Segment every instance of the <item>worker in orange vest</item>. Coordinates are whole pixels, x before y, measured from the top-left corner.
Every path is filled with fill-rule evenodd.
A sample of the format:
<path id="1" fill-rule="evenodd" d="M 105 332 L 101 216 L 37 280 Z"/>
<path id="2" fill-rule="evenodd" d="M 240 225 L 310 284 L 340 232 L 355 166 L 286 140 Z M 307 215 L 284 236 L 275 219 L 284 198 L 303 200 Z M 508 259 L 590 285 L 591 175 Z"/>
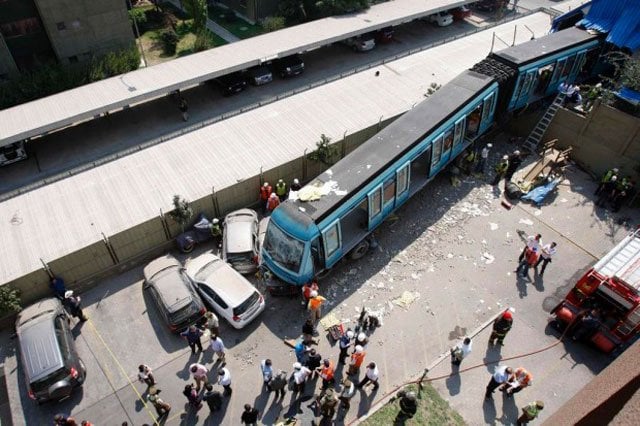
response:
<path id="1" fill-rule="evenodd" d="M 308 302 L 309 318 L 315 323 L 320 320 L 321 314 L 321 306 L 326 300 L 325 298 L 319 295 L 317 291 L 313 290 L 310 294 L 309 304 Z"/>
<path id="2" fill-rule="evenodd" d="M 263 208 L 263 215 L 266 211 L 267 205 L 267 200 L 268 202 L 269 198 L 273 191 L 271 186 L 268 182 L 264 182 L 262 186 L 260 188 L 260 198 Z"/>
<path id="3" fill-rule="evenodd" d="M 526 387 L 530 386 L 532 383 L 532 374 L 522 367 L 518 367 L 515 371 L 513 375 L 500 387 L 500 390 L 506 393 L 507 397 L 512 397 L 513 394 L 519 392 Z"/>
<path id="4" fill-rule="evenodd" d="M 304 307 L 308 307 L 309 301 L 311 297 L 311 292 L 314 291 L 318 292 L 319 288 L 317 281 L 313 280 L 315 281 L 305 283 L 303 286 L 302 291 L 303 300 L 302 303 Z"/>
<path id="5" fill-rule="evenodd" d="M 347 375 L 353 375 L 358 373 L 361 366 L 363 364 L 366 353 L 362 346 L 358 345 L 355 348 L 355 352 L 351 356 Z"/>
<path id="6" fill-rule="evenodd" d="M 268 200 L 267 201 L 266 205 L 267 215 L 270 215 L 273 211 L 280 203 L 280 201 L 276 193 L 271 193 Z"/>
<path id="7" fill-rule="evenodd" d="M 335 369 L 333 363 L 328 359 L 324 359 L 322 367 L 320 369 L 320 376 L 322 380 L 323 384 L 322 385 L 322 389 L 326 389 L 334 383 L 334 373 Z"/>

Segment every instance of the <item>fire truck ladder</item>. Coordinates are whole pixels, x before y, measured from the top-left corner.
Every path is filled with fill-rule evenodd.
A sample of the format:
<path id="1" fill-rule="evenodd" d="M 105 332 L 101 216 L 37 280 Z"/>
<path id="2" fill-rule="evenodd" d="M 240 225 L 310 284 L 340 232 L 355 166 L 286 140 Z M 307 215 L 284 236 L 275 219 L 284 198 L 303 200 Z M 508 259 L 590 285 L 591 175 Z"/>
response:
<path id="1" fill-rule="evenodd" d="M 564 92 L 559 92 L 544 114 L 527 138 L 522 147 L 532 153 L 536 153 L 539 144 L 552 121 L 558 109 L 562 104 L 566 96 Z"/>

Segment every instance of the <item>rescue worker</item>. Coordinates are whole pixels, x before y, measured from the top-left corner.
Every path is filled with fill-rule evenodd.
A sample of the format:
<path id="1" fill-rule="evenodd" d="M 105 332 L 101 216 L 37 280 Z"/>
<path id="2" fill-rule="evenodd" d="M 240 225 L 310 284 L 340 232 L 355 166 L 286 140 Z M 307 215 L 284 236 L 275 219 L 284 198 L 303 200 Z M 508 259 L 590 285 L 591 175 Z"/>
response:
<path id="1" fill-rule="evenodd" d="M 316 291 L 316 292 L 320 289 L 316 280 L 311 281 L 313 282 L 308 282 L 303 285 L 302 292 L 302 296 L 303 298 L 302 303 L 303 307 L 307 307 L 310 299 L 311 297 L 311 293 L 312 291 Z"/>
<path id="2" fill-rule="evenodd" d="M 400 410 L 395 419 L 393 424 L 404 424 L 405 421 L 414 417 L 417 411 L 417 403 L 416 396 L 414 392 L 409 392 L 402 390 L 398 392 L 397 396 L 400 400 L 399 404 Z"/>
<path id="3" fill-rule="evenodd" d="M 268 200 L 267 199 L 266 207 L 267 215 L 270 215 L 273 211 L 280 203 L 280 201 L 276 193 L 271 193 Z"/>
<path id="4" fill-rule="evenodd" d="M 361 366 L 364 360 L 366 353 L 362 346 L 356 345 L 355 352 L 351 355 L 350 362 L 348 370 L 347 375 L 353 375 L 358 373 Z"/>
<path id="5" fill-rule="evenodd" d="M 345 334 L 340 337 L 339 344 L 340 351 L 339 356 L 339 363 L 344 365 L 345 360 L 348 356 L 348 351 L 351 345 L 352 345 L 351 340 L 354 336 L 354 332 L 351 330 L 347 330 Z"/>
<path id="6" fill-rule="evenodd" d="M 494 169 L 495 169 L 496 175 L 494 179 L 491 184 L 494 186 L 498 184 L 503 177 L 504 177 L 509 164 L 509 157 L 508 155 L 504 155 L 499 163 L 497 163 Z"/>
<path id="7" fill-rule="evenodd" d="M 319 370 L 320 376 L 322 380 L 322 389 L 325 389 L 332 385 L 335 382 L 334 377 L 335 369 L 333 363 L 328 359 L 324 359 L 322 367 Z"/>
<path id="8" fill-rule="evenodd" d="M 222 239 L 222 229 L 220 225 L 220 222 L 218 218 L 213 218 L 210 230 L 211 228 L 211 233 L 213 237 L 215 243 L 220 247 Z"/>
<path id="9" fill-rule="evenodd" d="M 604 184 L 608 182 L 612 179 L 612 177 L 617 175 L 619 171 L 618 167 L 608 170 L 602 177 L 598 186 L 594 194 L 594 195 L 598 195 L 604 188 Z"/>
<path id="10" fill-rule="evenodd" d="M 333 388 L 328 388 L 319 395 L 316 400 L 320 408 L 320 412 L 321 416 L 326 417 L 330 419 L 335 415 L 336 408 L 339 401 L 337 397 Z"/>
<path id="11" fill-rule="evenodd" d="M 616 188 L 614 192 L 613 199 L 611 200 L 612 204 L 612 212 L 618 212 L 627 198 L 633 185 L 631 179 L 627 176 L 622 179 L 622 180 L 617 182 Z"/>
<path id="12" fill-rule="evenodd" d="M 511 308 L 502 313 L 499 317 L 495 319 L 493 325 L 493 329 L 489 339 L 489 344 L 493 345 L 497 342 L 498 345 L 503 346 L 504 344 L 503 342 L 505 337 L 512 327 L 513 321 Z"/>
<path id="13" fill-rule="evenodd" d="M 539 250 L 541 242 L 541 234 L 535 234 L 537 235 L 532 235 L 528 236 L 525 242 L 525 245 L 518 259 L 518 263 L 522 261 L 526 253 L 526 248 Z"/>
<path id="14" fill-rule="evenodd" d="M 481 151 L 479 160 L 477 164 L 476 163 L 475 172 L 477 174 L 481 174 L 483 175 L 485 171 L 485 165 L 488 158 L 489 152 L 492 147 L 492 143 L 488 143 Z"/>
<path id="15" fill-rule="evenodd" d="M 518 426 L 526 424 L 538 417 L 539 413 L 544 407 L 544 402 L 539 400 L 530 403 L 521 409 L 523 413 L 517 420 L 516 426 Z"/>
<path id="16" fill-rule="evenodd" d="M 322 312 L 322 305 L 326 300 L 325 298 L 319 295 L 317 291 L 311 291 L 310 296 L 309 302 L 308 304 L 309 318 L 311 318 L 315 325 L 320 319 Z"/>
<path id="17" fill-rule="evenodd" d="M 508 166 L 505 172 L 505 180 L 506 178 L 505 187 L 507 182 L 508 183 L 522 162 L 521 154 L 519 150 L 515 150 L 508 158 Z"/>
<path id="18" fill-rule="evenodd" d="M 342 403 L 343 410 L 348 411 L 350 407 L 350 402 L 355 393 L 356 388 L 355 384 L 347 378 L 343 378 L 342 383 L 343 387 L 340 394 L 339 399 Z"/>
<path id="19" fill-rule="evenodd" d="M 260 189 L 260 199 L 262 204 L 263 214 L 266 212 L 267 207 L 267 203 L 271 194 L 272 194 L 272 188 L 269 184 L 268 182 L 264 182 L 261 188 Z"/>
<path id="20" fill-rule="evenodd" d="M 288 192 L 287 188 L 287 184 L 285 183 L 283 179 L 279 179 L 276 185 L 275 191 L 276 193 L 279 198 L 280 202 L 284 201 L 287 197 L 287 192 Z"/>
<path id="21" fill-rule="evenodd" d="M 500 388 L 501 391 L 506 393 L 506 397 L 512 397 L 513 394 L 519 392 L 526 387 L 530 386 L 532 383 L 532 374 L 528 372 L 525 368 L 519 366 L 515 371 L 512 377 L 509 378 L 507 382 L 503 384 Z"/>
<path id="22" fill-rule="evenodd" d="M 537 248 L 526 248 L 524 257 L 521 261 L 516 270 L 517 274 L 522 277 L 528 276 L 528 272 L 530 267 L 535 267 L 539 257 L 538 250 Z"/>
<path id="23" fill-rule="evenodd" d="M 596 201 L 596 206 L 602 207 L 606 207 L 606 202 L 609 200 L 614 198 L 617 184 L 617 176 L 613 175 L 608 181 L 601 184 L 596 191 L 598 195 L 598 199 Z"/>
<path id="24" fill-rule="evenodd" d="M 301 186 L 298 179 L 294 177 L 293 181 L 290 186 L 290 190 L 293 191 L 299 191 L 301 188 Z"/>
<path id="25" fill-rule="evenodd" d="M 589 111 L 590 111 L 594 104 L 597 99 L 601 96 L 602 92 L 602 83 L 597 83 L 596 85 L 591 88 L 587 94 L 587 99 L 584 105 L 584 110 L 588 112 Z"/>
<path id="26" fill-rule="evenodd" d="M 476 162 L 476 153 L 473 149 L 469 148 L 466 154 L 463 159 L 463 170 L 464 168 L 466 175 L 470 175 L 473 170 L 475 162 Z"/>
<path id="27" fill-rule="evenodd" d="M 63 305 L 69 313 L 73 316 L 77 318 L 82 322 L 88 321 L 88 317 L 83 313 L 80 296 L 74 296 L 74 292 L 71 290 L 67 290 L 64 295 Z"/>

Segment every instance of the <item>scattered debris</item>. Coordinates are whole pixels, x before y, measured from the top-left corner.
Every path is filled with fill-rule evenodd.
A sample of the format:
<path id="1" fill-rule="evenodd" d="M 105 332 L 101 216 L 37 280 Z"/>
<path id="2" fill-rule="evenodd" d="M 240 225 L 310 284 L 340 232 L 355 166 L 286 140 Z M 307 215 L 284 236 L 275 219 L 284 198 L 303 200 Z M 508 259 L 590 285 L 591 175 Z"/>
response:
<path id="1" fill-rule="evenodd" d="M 409 306 L 416 300 L 420 297 L 420 293 L 418 292 L 404 291 L 401 296 L 398 297 L 392 300 L 395 305 L 406 308 Z"/>

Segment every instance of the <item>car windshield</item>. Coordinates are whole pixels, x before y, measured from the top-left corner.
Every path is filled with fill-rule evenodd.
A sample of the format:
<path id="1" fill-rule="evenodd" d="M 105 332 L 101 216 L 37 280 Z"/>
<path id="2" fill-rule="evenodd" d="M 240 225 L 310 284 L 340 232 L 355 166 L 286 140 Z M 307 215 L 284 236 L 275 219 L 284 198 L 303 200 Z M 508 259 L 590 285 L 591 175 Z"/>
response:
<path id="1" fill-rule="evenodd" d="M 170 318 L 172 323 L 176 324 L 186 320 L 192 315 L 196 313 L 199 309 L 198 304 L 193 301 L 184 307 L 170 314 Z"/>
<path id="2" fill-rule="evenodd" d="M 241 304 L 233 309 L 233 314 L 237 316 L 239 316 L 246 312 L 249 309 L 256 303 L 257 303 L 259 299 L 259 295 L 256 291 L 252 295 Z"/>
<path id="3" fill-rule="evenodd" d="M 68 375 L 67 369 L 63 367 L 55 371 L 44 378 L 32 383 L 30 387 L 33 392 L 36 393 L 46 390 L 52 385 L 59 381 L 65 379 Z"/>
<path id="4" fill-rule="evenodd" d="M 276 226 L 272 219 L 267 229 L 263 248 L 268 255 L 276 262 L 285 268 L 294 272 L 299 272 L 304 247 L 304 243 L 289 236 Z"/>

